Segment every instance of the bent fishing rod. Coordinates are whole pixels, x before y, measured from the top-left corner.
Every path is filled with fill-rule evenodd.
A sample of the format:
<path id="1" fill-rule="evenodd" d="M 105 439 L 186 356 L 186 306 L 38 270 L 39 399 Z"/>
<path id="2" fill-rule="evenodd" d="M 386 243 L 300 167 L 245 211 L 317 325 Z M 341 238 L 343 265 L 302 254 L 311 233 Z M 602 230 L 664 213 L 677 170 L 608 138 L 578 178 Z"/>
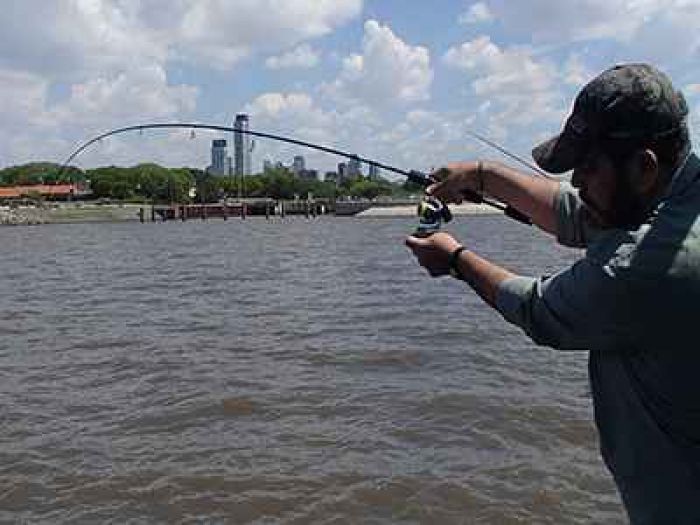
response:
<path id="1" fill-rule="evenodd" d="M 394 173 L 404 176 L 410 181 L 423 187 L 427 187 L 439 181 L 427 174 L 416 170 L 405 170 L 354 154 L 337 149 L 280 135 L 226 126 L 192 123 L 150 123 L 124 127 L 112 130 L 95 137 L 82 144 L 68 156 L 59 169 L 58 173 L 59 177 L 74 158 L 90 146 L 108 137 L 133 131 L 140 131 L 152 129 L 189 129 L 193 131 L 199 129 L 247 135 L 296 145 L 332 154 L 350 159 Z M 433 198 L 427 198 L 419 207 L 419 215 L 421 219 L 419 230 L 429 233 L 438 229 L 441 222 L 447 222 L 452 218 L 448 207 Z M 463 194 L 466 200 L 475 203 L 482 203 L 502 211 L 508 216 L 520 222 L 531 224 L 531 219 L 515 209 L 470 190 L 464 190 Z M 515 154 L 509 152 L 497 144 L 473 132 L 467 132 L 470 136 L 494 148 L 533 170 L 539 175 L 547 176 L 545 173 Z"/>

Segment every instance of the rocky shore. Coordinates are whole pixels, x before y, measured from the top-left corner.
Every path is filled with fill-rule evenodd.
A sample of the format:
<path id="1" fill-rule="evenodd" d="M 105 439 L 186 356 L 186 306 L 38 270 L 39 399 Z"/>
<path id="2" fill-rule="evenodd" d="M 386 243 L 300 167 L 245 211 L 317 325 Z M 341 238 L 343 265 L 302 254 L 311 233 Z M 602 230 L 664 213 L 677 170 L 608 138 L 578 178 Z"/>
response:
<path id="1" fill-rule="evenodd" d="M 44 215 L 44 211 L 36 208 L 19 208 L 15 209 L 9 208 L 0 208 L 0 225 L 9 225 L 13 226 L 22 225 L 34 225 L 47 223 Z"/>
<path id="2" fill-rule="evenodd" d="M 5 207 L 0 207 L 0 225 L 13 225 L 11 226 L 46 224 L 98 222 L 113 222 L 134 221 L 139 219 L 138 211 L 141 206 L 128 204 L 124 205 L 107 205 L 85 204 L 80 203 L 47 207 L 36 207 L 30 206 L 13 208 Z"/>

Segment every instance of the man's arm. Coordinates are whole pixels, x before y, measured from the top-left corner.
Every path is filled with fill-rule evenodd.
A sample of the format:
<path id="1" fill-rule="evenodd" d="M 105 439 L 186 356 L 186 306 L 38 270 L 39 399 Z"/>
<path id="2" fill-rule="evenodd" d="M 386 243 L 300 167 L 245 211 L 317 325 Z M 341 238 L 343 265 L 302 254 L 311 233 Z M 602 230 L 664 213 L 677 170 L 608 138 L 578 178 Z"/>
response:
<path id="1" fill-rule="evenodd" d="M 630 293 L 629 269 L 612 261 L 606 263 L 585 258 L 569 268 L 552 277 L 536 279 L 517 275 L 467 250 L 462 250 L 453 262 L 452 268 L 490 305 L 499 311 L 506 320 L 522 328 L 536 343 L 559 349 L 598 349 L 621 348 L 639 339 L 635 329 L 634 313 L 637 307 Z M 406 242 L 421 263 L 432 276 L 446 275 L 450 270 L 450 257 L 461 244 L 448 233 L 438 232 L 426 238 L 409 237 Z"/>
<path id="2" fill-rule="evenodd" d="M 454 261 L 453 269 L 492 307 L 496 307 L 496 301 L 499 287 L 501 283 L 517 276 L 507 270 L 487 260 L 468 250 L 463 249 Z M 445 232 L 437 232 L 425 238 L 408 237 L 406 243 L 416 256 L 419 262 L 432 276 L 436 277 L 450 273 L 450 258 L 461 245 L 449 234 Z"/>
<path id="3" fill-rule="evenodd" d="M 568 182 L 529 175 L 497 162 L 474 161 L 453 163 L 436 171 L 433 176 L 441 181 L 428 188 L 427 192 L 446 203 L 459 202 L 463 200 L 463 191 L 468 190 L 489 195 L 508 204 L 532 219 L 533 223 L 545 231 L 554 235 L 560 244 L 571 247 L 584 247 L 601 231 L 587 221 L 585 206 L 579 197 L 578 192 Z"/>
<path id="4" fill-rule="evenodd" d="M 463 200 L 462 191 L 467 190 L 488 195 L 508 204 L 529 217 L 538 226 L 549 233 L 556 234 L 557 228 L 557 216 L 555 210 L 555 201 L 559 188 L 559 182 L 555 180 L 529 175 L 497 162 L 478 161 L 452 163 L 436 172 L 434 176 L 442 181 L 428 188 L 428 193 L 447 203 Z"/>

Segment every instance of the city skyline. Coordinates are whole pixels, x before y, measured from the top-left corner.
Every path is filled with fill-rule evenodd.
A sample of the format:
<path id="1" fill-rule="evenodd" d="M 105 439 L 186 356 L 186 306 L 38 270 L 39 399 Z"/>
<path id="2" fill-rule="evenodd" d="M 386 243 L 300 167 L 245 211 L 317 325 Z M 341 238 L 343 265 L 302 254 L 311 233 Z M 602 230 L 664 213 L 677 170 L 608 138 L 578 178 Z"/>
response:
<path id="1" fill-rule="evenodd" d="M 253 128 L 335 147 L 402 168 L 426 170 L 448 161 L 473 157 L 502 158 L 466 137 L 466 130 L 476 130 L 526 157 L 534 143 L 559 131 L 576 92 L 596 73 L 617 62 L 650 61 L 668 73 L 689 100 L 692 136 L 697 143 L 700 115 L 700 39 L 694 25 L 700 14 L 700 0 L 627 2 L 623 0 L 533 1 L 529 2 L 438 0 L 438 4 L 351 0 L 321 3 L 310 0 L 291 0 L 283 6 L 270 0 L 219 2 L 173 3 L 100 0 L 85 2 L 27 0 L 10 4 L 0 21 L 0 99 L 0 167 L 34 161 L 62 161 L 78 144 L 107 130 L 147 122 L 193 122 L 231 126 L 237 113 L 249 114 Z M 213 134 L 202 132 L 191 140 L 187 130 L 110 138 L 77 158 L 79 167 L 150 162 L 171 166 L 206 166 Z M 260 139 L 249 172 L 260 172 L 264 158 L 292 158 L 297 150 Z M 323 172 L 336 167 L 339 158 L 304 150 L 308 162 Z"/>

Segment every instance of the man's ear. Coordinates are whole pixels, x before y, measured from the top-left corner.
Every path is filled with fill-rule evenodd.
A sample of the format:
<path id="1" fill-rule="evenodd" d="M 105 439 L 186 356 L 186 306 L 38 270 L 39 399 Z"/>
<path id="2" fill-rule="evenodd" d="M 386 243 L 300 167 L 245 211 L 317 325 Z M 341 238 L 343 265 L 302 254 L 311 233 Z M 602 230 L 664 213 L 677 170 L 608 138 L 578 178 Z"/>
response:
<path id="1" fill-rule="evenodd" d="M 649 196 L 656 191 L 658 186 L 661 182 L 660 173 L 661 169 L 657 155 L 651 149 L 644 149 L 637 152 L 633 157 L 631 169 L 632 181 L 632 185 L 639 196 Z"/>

